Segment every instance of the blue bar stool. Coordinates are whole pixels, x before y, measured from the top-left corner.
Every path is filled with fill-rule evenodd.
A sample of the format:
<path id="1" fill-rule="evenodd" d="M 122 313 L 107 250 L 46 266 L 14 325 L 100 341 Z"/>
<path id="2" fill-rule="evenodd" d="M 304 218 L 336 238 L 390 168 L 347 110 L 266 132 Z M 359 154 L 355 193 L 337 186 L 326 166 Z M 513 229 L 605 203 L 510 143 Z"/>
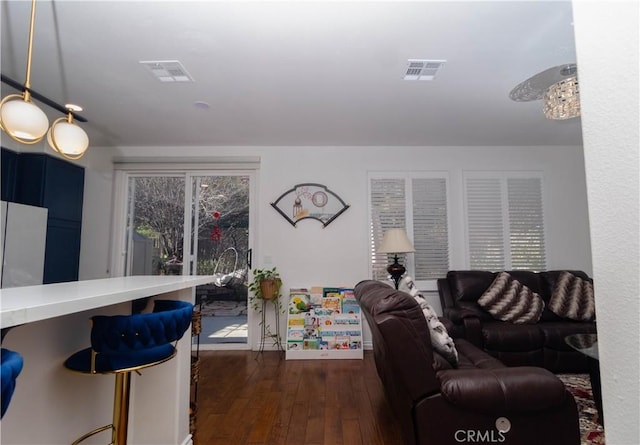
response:
<path id="1" fill-rule="evenodd" d="M 16 386 L 16 380 L 23 367 L 23 359 L 21 355 L 16 352 L 2 348 L 1 350 L 0 363 L 1 373 L 0 377 L 1 387 L 1 417 L 3 417 L 9 405 Z"/>
<path id="2" fill-rule="evenodd" d="M 193 305 L 185 301 L 155 300 L 153 312 L 130 315 L 102 316 L 92 316 L 91 346 L 74 354 L 63 363 L 68 369 L 85 374 L 115 374 L 115 386 L 112 424 L 100 427 L 80 437 L 72 445 L 77 444 L 96 434 L 110 429 L 112 433 L 112 445 L 126 445 L 128 425 L 131 373 L 166 362 L 175 356 L 176 352 L 175 344 L 183 335 L 188 328 L 192 319 Z"/>

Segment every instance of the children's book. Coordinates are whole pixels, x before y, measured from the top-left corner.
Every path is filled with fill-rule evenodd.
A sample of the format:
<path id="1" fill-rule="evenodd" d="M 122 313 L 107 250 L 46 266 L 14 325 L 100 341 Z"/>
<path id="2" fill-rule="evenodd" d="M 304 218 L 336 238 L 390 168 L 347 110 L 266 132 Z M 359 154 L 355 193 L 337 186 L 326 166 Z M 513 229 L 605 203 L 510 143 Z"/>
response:
<path id="1" fill-rule="evenodd" d="M 296 315 L 291 315 L 289 316 L 288 325 L 291 326 L 300 326 L 300 327 L 304 326 L 305 318 L 304 319 L 304 314 L 294 314 Z"/>
<path id="2" fill-rule="evenodd" d="M 354 291 L 352 288 L 342 288 L 341 287 L 340 292 L 342 296 L 345 300 L 355 300 L 355 296 Z"/>
<path id="3" fill-rule="evenodd" d="M 333 325 L 334 327 L 334 319 L 333 315 L 319 315 L 318 318 L 318 324 L 320 329 L 330 329 Z"/>
<path id="4" fill-rule="evenodd" d="M 301 341 L 304 337 L 304 329 L 301 325 L 300 327 L 295 326 L 291 326 L 288 328 L 287 339 L 288 340 L 297 340 Z"/>
<path id="5" fill-rule="evenodd" d="M 305 314 L 304 323 L 304 338 L 316 338 L 318 335 L 318 318 L 313 311 L 309 311 L 311 312 Z"/>
<path id="6" fill-rule="evenodd" d="M 311 308 L 311 300 L 310 295 L 307 289 L 301 288 L 296 289 L 290 289 L 289 302 L 288 309 L 290 314 L 296 314 L 304 312 L 308 312 Z"/>
<path id="7" fill-rule="evenodd" d="M 323 297 L 342 297 L 342 295 L 340 289 L 341 288 L 326 287 L 324 288 L 323 289 Z"/>
<path id="8" fill-rule="evenodd" d="M 360 307 L 357 302 L 356 300 L 345 299 L 343 300 L 342 309 L 342 313 L 347 314 L 360 314 Z"/>
<path id="9" fill-rule="evenodd" d="M 335 337 L 335 349 L 349 349 L 350 347 L 350 340 L 349 336 L 344 335 L 340 335 Z"/>
<path id="10" fill-rule="evenodd" d="M 359 324 L 359 315 L 351 313 L 349 314 L 344 313 L 340 314 L 336 314 L 334 317 L 334 323 L 337 325 L 355 325 Z"/>
<path id="11" fill-rule="evenodd" d="M 303 349 L 306 350 L 317 350 L 318 348 L 318 343 L 319 343 L 317 338 L 309 338 L 303 340 Z"/>
<path id="12" fill-rule="evenodd" d="M 326 309 L 328 309 L 335 313 L 340 313 L 342 309 L 342 299 L 338 297 L 325 296 L 322 301 L 322 307 Z"/>
<path id="13" fill-rule="evenodd" d="M 316 308 L 321 307 L 322 303 L 323 293 L 323 287 L 319 287 L 315 286 L 317 287 L 311 287 L 310 292 L 311 307 Z"/>

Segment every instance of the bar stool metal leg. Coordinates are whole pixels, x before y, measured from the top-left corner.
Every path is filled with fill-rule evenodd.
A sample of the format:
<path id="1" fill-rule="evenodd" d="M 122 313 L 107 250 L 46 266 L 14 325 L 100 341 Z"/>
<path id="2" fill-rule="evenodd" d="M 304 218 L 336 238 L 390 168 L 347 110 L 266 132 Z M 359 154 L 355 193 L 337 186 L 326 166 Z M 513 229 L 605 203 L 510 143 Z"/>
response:
<path id="1" fill-rule="evenodd" d="M 127 443 L 128 422 L 129 414 L 129 403 L 131 376 L 131 372 L 123 372 L 119 373 L 116 373 L 116 377 L 114 399 L 113 424 L 112 441 L 113 445 L 126 445 Z"/>

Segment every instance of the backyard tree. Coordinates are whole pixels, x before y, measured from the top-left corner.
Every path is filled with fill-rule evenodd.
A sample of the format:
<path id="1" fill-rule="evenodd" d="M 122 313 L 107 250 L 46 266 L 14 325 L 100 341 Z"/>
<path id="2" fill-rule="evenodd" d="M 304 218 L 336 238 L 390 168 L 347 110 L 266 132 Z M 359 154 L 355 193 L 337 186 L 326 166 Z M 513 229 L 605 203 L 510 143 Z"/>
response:
<path id="1" fill-rule="evenodd" d="M 209 269 L 214 266 L 212 260 L 216 258 L 228 247 L 235 247 L 242 255 L 246 254 L 249 212 L 249 178 L 241 176 L 216 176 L 214 177 L 199 177 L 194 183 L 192 195 L 197 202 L 197 219 L 191 214 L 192 221 L 198 232 L 198 258 L 205 263 L 211 261 Z M 155 240 L 159 258 L 162 263 L 173 259 L 177 262 L 182 262 L 185 246 L 184 239 L 184 222 L 185 182 L 183 177 L 152 176 L 135 178 L 132 183 L 133 215 L 132 228 L 139 234 Z"/>

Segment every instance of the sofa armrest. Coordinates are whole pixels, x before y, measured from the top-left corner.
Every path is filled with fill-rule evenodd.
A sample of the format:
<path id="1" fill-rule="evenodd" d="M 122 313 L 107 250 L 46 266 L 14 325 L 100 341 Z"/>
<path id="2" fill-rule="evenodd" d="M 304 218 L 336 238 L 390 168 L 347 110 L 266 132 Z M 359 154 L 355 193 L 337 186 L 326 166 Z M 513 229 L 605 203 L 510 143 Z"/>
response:
<path id="1" fill-rule="evenodd" d="M 444 310 L 444 317 L 449 320 L 449 324 L 453 326 L 452 330 L 447 323 L 445 325 L 453 338 L 464 338 L 466 339 L 476 346 L 483 349 L 482 326 L 481 320 L 476 312 L 465 308 L 451 308 Z"/>
<path id="2" fill-rule="evenodd" d="M 552 373 L 542 368 L 534 367 L 518 367 L 506 368 L 482 369 L 445 370 L 438 373 L 443 397 L 449 402 L 459 407 L 489 414 L 499 414 L 542 411 L 564 404 L 568 393 L 563 383 Z"/>
<path id="3" fill-rule="evenodd" d="M 443 324 L 448 333 L 450 337 L 454 339 L 459 338 L 465 338 L 465 334 L 463 325 L 458 324 L 454 324 L 450 319 L 443 317 L 439 317 L 440 322 Z"/>
<path id="4" fill-rule="evenodd" d="M 469 309 L 463 308 L 446 308 L 443 312 L 445 318 L 449 319 L 452 323 L 457 324 L 462 324 L 466 318 L 478 318 L 478 314 L 473 311 Z"/>
<path id="5" fill-rule="evenodd" d="M 464 336 L 467 340 L 480 349 L 484 349 L 484 342 L 482 332 L 482 324 L 479 318 L 473 317 L 467 317 L 463 319 L 464 331 Z"/>

